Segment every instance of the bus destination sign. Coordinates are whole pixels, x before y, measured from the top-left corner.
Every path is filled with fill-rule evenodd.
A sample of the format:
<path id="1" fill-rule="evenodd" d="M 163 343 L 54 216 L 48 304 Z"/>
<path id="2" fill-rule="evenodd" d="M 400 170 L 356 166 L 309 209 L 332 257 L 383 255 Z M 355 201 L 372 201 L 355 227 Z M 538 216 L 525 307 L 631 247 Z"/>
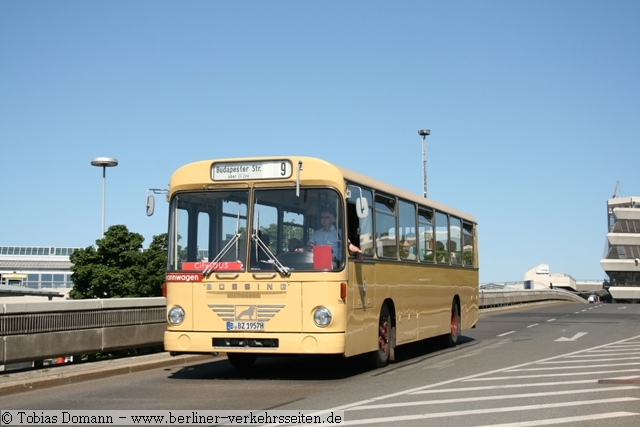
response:
<path id="1" fill-rule="evenodd" d="M 221 162 L 213 163 L 211 171 L 211 178 L 215 181 L 235 180 L 270 179 L 283 179 L 290 178 L 292 174 L 292 163 L 288 160 L 271 160 L 267 161 L 235 162 Z"/>

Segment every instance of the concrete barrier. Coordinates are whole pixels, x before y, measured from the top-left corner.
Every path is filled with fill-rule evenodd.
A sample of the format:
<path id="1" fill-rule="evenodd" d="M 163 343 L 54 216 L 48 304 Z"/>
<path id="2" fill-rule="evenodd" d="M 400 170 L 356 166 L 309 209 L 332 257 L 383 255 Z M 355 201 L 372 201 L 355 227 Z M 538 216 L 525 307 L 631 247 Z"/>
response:
<path id="1" fill-rule="evenodd" d="M 121 299 L 52 301 L 51 302 L 9 303 L 0 304 L 0 365 L 36 361 L 64 356 L 75 356 L 162 345 L 165 324 L 166 298 L 125 298 Z"/>
<path id="2" fill-rule="evenodd" d="M 479 305 L 481 309 L 487 309 L 514 305 L 556 300 L 561 301 L 567 301 L 583 303 L 588 303 L 585 299 L 573 293 L 562 290 L 548 289 L 550 290 L 481 290 L 479 294 Z"/>

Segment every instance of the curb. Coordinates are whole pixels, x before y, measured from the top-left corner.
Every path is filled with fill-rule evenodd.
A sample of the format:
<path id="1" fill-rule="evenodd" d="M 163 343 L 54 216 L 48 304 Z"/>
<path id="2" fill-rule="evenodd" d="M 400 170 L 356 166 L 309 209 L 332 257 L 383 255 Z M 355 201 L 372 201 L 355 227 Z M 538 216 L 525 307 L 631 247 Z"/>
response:
<path id="1" fill-rule="evenodd" d="M 89 367 L 89 370 L 77 372 L 71 372 L 56 373 L 51 375 L 38 378 L 33 377 L 27 378 L 18 378 L 13 381 L 8 381 L 4 384 L 0 383 L 0 397 L 18 393 L 83 382 L 98 379 L 115 375 L 121 375 L 135 373 L 157 368 L 180 365 L 184 365 L 196 362 L 205 361 L 210 361 L 213 359 L 211 355 L 187 355 L 185 356 L 176 356 L 161 360 L 139 361 L 131 360 L 131 363 L 118 366 L 101 366 Z M 100 362 L 94 362 L 94 364 L 100 364 Z M 20 373 L 15 376 L 19 377 Z"/>

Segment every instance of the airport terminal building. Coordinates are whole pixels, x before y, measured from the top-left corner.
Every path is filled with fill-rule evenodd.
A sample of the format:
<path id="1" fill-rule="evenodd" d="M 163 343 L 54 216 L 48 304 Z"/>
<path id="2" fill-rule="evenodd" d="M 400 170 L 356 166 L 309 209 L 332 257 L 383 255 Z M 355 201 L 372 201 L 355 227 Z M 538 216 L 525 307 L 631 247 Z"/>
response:
<path id="1" fill-rule="evenodd" d="M 0 292 L 1 296 L 20 295 L 38 295 L 47 296 L 52 295 L 57 296 L 61 294 L 66 295 L 73 286 L 71 278 L 72 273 L 71 268 L 72 264 L 69 259 L 69 255 L 78 248 L 64 247 L 36 247 L 14 246 L 0 246 Z"/>
<path id="2" fill-rule="evenodd" d="M 607 200 L 607 216 L 608 222 L 607 245 L 606 253 L 600 263 L 609 278 L 604 284 L 605 289 L 608 289 L 614 300 L 619 302 L 640 303 L 640 197 L 617 197 Z"/>

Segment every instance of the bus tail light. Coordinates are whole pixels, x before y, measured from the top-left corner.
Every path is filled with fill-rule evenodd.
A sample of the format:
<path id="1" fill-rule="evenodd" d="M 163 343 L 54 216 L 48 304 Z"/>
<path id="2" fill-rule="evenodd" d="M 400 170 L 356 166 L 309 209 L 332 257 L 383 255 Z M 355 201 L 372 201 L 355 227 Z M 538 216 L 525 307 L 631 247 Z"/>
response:
<path id="1" fill-rule="evenodd" d="M 163 283 L 161 287 L 161 296 L 166 298 L 167 293 L 166 291 L 166 287 L 167 287 L 166 283 Z"/>
<path id="2" fill-rule="evenodd" d="M 345 298 L 346 300 L 347 292 L 347 284 L 343 282 L 340 286 L 340 298 L 344 300 Z"/>

